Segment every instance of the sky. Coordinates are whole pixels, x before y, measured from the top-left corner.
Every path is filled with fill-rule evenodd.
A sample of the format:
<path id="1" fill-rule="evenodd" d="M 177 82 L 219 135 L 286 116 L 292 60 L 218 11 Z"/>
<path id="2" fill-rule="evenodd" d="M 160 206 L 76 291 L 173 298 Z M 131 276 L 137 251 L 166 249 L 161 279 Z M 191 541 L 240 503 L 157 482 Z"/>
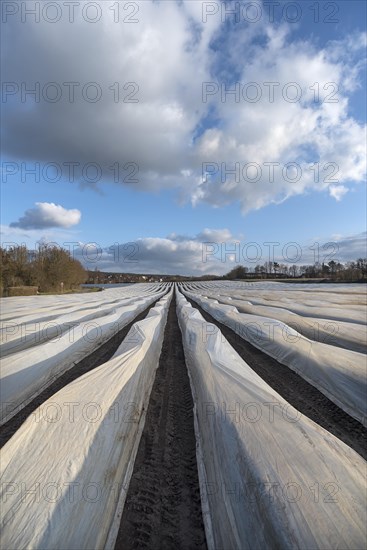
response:
<path id="1" fill-rule="evenodd" d="M 67 249 L 89 269 L 120 272 L 138 272 L 194 275 L 226 273 L 237 264 L 252 266 L 269 260 L 302 265 L 316 261 L 347 261 L 366 256 L 366 3 L 361 0 L 308 2 L 164 0 L 124 1 L 34 2 L 2 1 L 2 17 L 1 238 L 3 247 L 24 243 L 31 249 L 49 241 Z"/>

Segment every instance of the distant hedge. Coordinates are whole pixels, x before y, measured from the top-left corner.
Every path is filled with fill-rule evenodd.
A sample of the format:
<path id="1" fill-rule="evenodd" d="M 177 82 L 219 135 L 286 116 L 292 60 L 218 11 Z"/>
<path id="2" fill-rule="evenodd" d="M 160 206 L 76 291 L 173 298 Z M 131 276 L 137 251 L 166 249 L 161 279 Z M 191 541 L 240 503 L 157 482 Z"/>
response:
<path id="1" fill-rule="evenodd" d="M 38 291 L 38 287 L 36 286 L 18 286 L 14 287 L 8 287 L 7 290 L 7 295 L 10 296 L 23 296 L 36 295 Z"/>

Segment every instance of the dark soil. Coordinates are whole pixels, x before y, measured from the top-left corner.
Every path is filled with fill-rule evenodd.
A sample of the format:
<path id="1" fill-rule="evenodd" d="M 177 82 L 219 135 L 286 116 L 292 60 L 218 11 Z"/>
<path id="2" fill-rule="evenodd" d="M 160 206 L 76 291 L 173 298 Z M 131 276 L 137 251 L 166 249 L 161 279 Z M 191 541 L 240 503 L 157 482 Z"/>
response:
<path id="1" fill-rule="evenodd" d="M 115 550 L 147 549 L 152 550 L 181 550 L 206 549 L 205 533 L 203 525 L 196 457 L 196 446 L 193 415 L 193 403 L 190 385 L 176 312 L 176 301 L 173 297 L 169 310 L 161 356 L 148 407 L 145 425 L 139 447 L 129 488 L 116 543 Z"/>

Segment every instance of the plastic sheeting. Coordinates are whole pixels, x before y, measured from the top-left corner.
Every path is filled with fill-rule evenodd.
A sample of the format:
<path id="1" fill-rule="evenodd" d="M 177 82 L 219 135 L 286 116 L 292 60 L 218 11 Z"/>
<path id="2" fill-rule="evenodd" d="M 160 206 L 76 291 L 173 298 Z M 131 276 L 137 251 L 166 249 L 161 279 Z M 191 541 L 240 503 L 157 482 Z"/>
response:
<path id="1" fill-rule="evenodd" d="M 3 322 L 10 320 L 13 321 L 20 318 L 23 323 L 29 316 L 33 319 L 39 320 L 50 315 L 50 310 L 55 314 L 67 313 L 78 307 L 85 307 L 86 305 L 97 306 L 127 298 L 138 297 L 167 290 L 168 285 L 156 284 L 133 284 L 131 285 L 105 289 L 100 292 L 79 293 L 71 294 L 29 296 L 5 298 L 0 298 L 1 308 L 1 317 Z"/>
<path id="2" fill-rule="evenodd" d="M 162 296 L 165 292 L 146 296 L 123 305 L 105 311 L 103 316 L 99 316 L 99 309 L 95 310 L 95 318 L 78 322 L 72 316 L 69 324 L 66 316 L 57 336 L 53 339 L 44 343 L 4 357 L 1 362 L 0 395 L 1 404 L 0 423 L 4 423 L 8 420 L 58 377 L 71 367 L 100 346 L 130 322 L 156 300 Z M 79 312 L 79 317 L 83 319 L 83 312 Z"/>
<path id="3" fill-rule="evenodd" d="M 258 315 L 280 320 L 310 339 L 334 345 L 362 353 L 366 353 L 367 349 L 367 334 L 366 327 L 361 324 L 351 322 L 337 321 L 315 317 L 304 317 L 281 307 L 266 306 L 254 305 L 245 300 L 234 299 L 213 294 L 207 294 L 208 297 L 216 298 L 219 302 L 236 307 L 239 312 Z"/>
<path id="4" fill-rule="evenodd" d="M 138 298 L 158 293 L 168 289 L 166 285 L 155 285 L 135 284 L 129 291 L 127 287 L 108 289 L 102 292 L 83 294 L 44 296 L 20 297 L 1 299 L 0 352 L 2 357 L 28 347 L 35 345 L 59 335 L 64 323 L 77 321 L 86 320 L 95 316 L 103 316 L 102 311 L 131 303 Z"/>
<path id="5" fill-rule="evenodd" d="M 317 388 L 336 404 L 349 414 L 365 425 L 367 424 L 367 372 L 366 355 L 359 353 L 310 340 L 280 321 L 266 317 L 241 313 L 234 307 L 221 304 L 216 300 L 210 300 L 191 293 L 184 293 L 201 305 L 204 309 L 218 321 L 228 326 L 241 337 L 280 362 L 289 367 Z"/>
<path id="6" fill-rule="evenodd" d="M 223 282 L 221 283 L 211 283 L 194 285 L 190 284 L 184 286 L 196 292 L 207 294 L 211 292 L 217 297 L 222 296 L 243 299 L 254 305 L 280 307 L 303 316 L 315 317 L 337 321 L 352 322 L 366 325 L 367 320 L 366 299 L 366 285 L 359 284 L 351 285 L 345 284 L 333 285 L 312 284 L 314 285 L 270 282 L 266 283 L 239 283 Z"/>
<path id="7" fill-rule="evenodd" d="M 16 550 L 36 548 L 44 550 L 66 548 L 70 550 L 113 548 L 140 438 L 161 349 L 169 304 L 172 296 L 172 291 L 153 308 L 145 319 L 135 324 L 111 360 L 63 388 L 34 412 L 3 448 L 1 465 L 2 547 Z"/>
<path id="8" fill-rule="evenodd" d="M 189 371 L 195 406 L 195 426 L 198 443 L 197 453 L 203 514 L 209 550 L 237 550 L 270 548 L 295 549 L 364 548 L 366 540 L 366 503 L 365 480 L 366 462 L 355 452 L 331 434 L 298 412 L 270 387 L 242 360 L 217 329 L 208 331 L 208 325 L 197 311 L 178 293 L 177 311 L 183 336 L 186 361 Z"/>
<path id="9" fill-rule="evenodd" d="M 38 314 L 28 315 L 26 319 L 22 319 L 21 323 L 9 322 L 4 323 L 0 335 L 0 352 L 2 357 L 34 346 L 57 337 L 65 332 L 70 331 L 71 324 L 76 325 L 92 319 L 97 319 L 116 312 L 118 308 L 136 303 L 136 297 L 128 298 L 116 299 L 109 303 L 97 304 L 93 306 L 81 303 L 79 307 L 65 310 L 62 314 L 49 314 L 45 320 L 44 317 L 39 318 Z M 51 307 L 49 312 L 53 311 Z"/>
<path id="10" fill-rule="evenodd" d="M 313 297 L 316 295 L 329 299 L 332 295 L 341 296 L 349 295 L 350 299 L 357 298 L 357 303 L 360 303 L 358 295 L 365 294 L 366 288 L 366 284 L 358 283 L 304 283 L 296 283 L 290 282 L 290 283 L 271 281 L 224 281 L 210 281 L 194 283 L 183 283 L 188 287 L 200 289 L 214 289 L 245 292 L 251 291 L 272 293 L 275 292 L 279 293 L 284 292 L 288 293 L 293 292 L 302 293 L 306 296 Z M 366 296 L 363 301 L 366 303 Z M 344 302 L 345 298 L 340 298 Z"/>

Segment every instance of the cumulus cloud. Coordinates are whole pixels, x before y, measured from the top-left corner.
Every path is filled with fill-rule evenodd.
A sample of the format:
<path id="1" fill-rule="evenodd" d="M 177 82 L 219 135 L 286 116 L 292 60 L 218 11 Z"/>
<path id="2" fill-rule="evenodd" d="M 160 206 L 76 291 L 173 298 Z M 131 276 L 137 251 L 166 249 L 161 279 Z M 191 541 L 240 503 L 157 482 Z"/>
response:
<path id="1" fill-rule="evenodd" d="M 194 236 L 187 236 L 171 234 L 165 238 L 153 237 L 140 238 L 132 242 L 102 247 L 95 243 L 77 243 L 73 250 L 74 255 L 87 269 L 113 272 L 130 273 L 195 275 L 224 275 L 236 265 L 241 264 L 251 268 L 270 260 L 289 265 L 295 263 L 299 265 L 327 262 L 332 259 L 343 262 L 355 260 L 360 257 L 366 257 L 366 233 L 349 236 L 330 236 L 319 240 L 316 247 L 315 242 L 308 244 L 303 242 L 295 243 L 248 242 L 231 234 L 228 229 L 206 229 Z M 211 240 L 206 239 L 210 232 Z"/>
<path id="2" fill-rule="evenodd" d="M 359 258 L 367 258 L 367 232 L 363 232 L 356 235 L 348 236 L 340 236 L 334 240 L 337 247 L 337 258 L 341 261 L 352 261 Z"/>
<path id="3" fill-rule="evenodd" d="M 329 194 L 338 201 L 341 201 L 342 197 L 348 192 L 348 188 L 343 185 L 331 185 L 329 188 Z"/>
<path id="4" fill-rule="evenodd" d="M 122 273 L 201 275 L 207 274 L 216 275 L 224 275 L 239 263 L 250 268 L 270 260 L 281 263 L 302 265 L 333 260 L 342 262 L 353 261 L 358 258 L 367 256 L 366 232 L 350 236 L 334 235 L 318 238 L 309 243 L 300 242 L 296 243 L 247 242 L 244 238 L 234 235 L 227 229 L 204 229 L 195 235 L 183 235 L 171 234 L 164 238 L 158 237 L 145 237 L 128 242 L 106 246 L 96 243 L 84 243 L 77 240 L 75 235 L 55 233 L 45 236 L 34 230 L 28 230 L 24 236 L 22 229 L 1 226 L 0 230 L 4 246 L 13 245 L 24 237 L 28 237 L 27 246 L 32 249 L 30 238 L 34 238 L 34 249 L 41 243 L 53 242 L 65 248 L 88 269 Z M 297 257 L 296 262 L 291 259 Z"/>
<path id="5" fill-rule="evenodd" d="M 81 218 L 81 212 L 77 209 L 66 209 L 60 205 L 44 202 L 36 202 L 35 207 L 27 210 L 21 218 L 16 222 L 11 223 L 9 227 L 18 228 L 25 230 L 53 228 L 69 228 L 78 224 Z"/>
<path id="6" fill-rule="evenodd" d="M 59 164 L 68 180 L 96 186 L 107 180 L 142 189 L 176 189 L 181 199 L 196 204 L 203 202 L 218 206 L 239 200 L 243 213 L 312 190 L 326 190 L 331 186 L 331 196 L 363 179 L 366 171 L 364 148 L 365 128 L 349 114 L 350 95 L 359 87 L 365 37 L 362 33 L 320 47 L 307 40 L 294 38 L 290 25 L 272 25 L 264 18 L 253 24 L 222 23 L 220 15 L 202 18 L 202 3 L 184 0 L 180 2 L 133 2 L 139 9 L 132 17 L 136 23 L 127 23 L 130 14 L 120 9 L 120 23 L 113 22 L 116 15 L 107 3 L 96 3 L 101 9 L 101 19 L 92 24 L 82 17 L 84 1 L 75 6 L 73 24 L 65 15 L 55 24 L 30 17 L 22 24 L 17 16 L 11 16 L 3 32 L 17 37 L 3 53 L 4 81 L 12 84 L 3 111 L 3 125 L 6 136 L 4 152 L 12 157 Z M 218 85 L 203 99 L 205 83 Z M 56 102 L 51 99 L 61 91 L 61 97 Z M 36 95 L 25 93 L 36 87 Z M 47 85 L 54 82 L 60 89 Z M 226 89 L 236 91 L 226 95 Z M 94 162 L 89 171 L 84 168 Z"/>
<path id="7" fill-rule="evenodd" d="M 85 267 L 92 270 L 96 268 L 104 271 L 158 274 L 171 274 L 196 275 L 224 273 L 234 264 L 228 256 L 227 261 L 223 262 L 220 253 L 221 245 L 233 241 L 237 241 L 228 229 L 210 229 L 206 228 L 195 236 L 171 234 L 165 238 L 155 237 L 144 237 L 129 243 L 123 243 L 106 247 L 102 247 L 97 244 L 80 244 L 73 249 L 74 256 L 82 262 Z M 216 247 L 209 243 L 216 243 Z"/>
<path id="8" fill-rule="evenodd" d="M 340 235 L 332 235 L 323 239 L 317 239 L 317 242 L 302 247 L 302 264 L 312 264 L 318 261 L 327 263 L 332 260 L 339 262 L 343 262 L 354 261 L 359 258 L 367 258 L 367 231 L 353 235 L 346 236 Z"/>

